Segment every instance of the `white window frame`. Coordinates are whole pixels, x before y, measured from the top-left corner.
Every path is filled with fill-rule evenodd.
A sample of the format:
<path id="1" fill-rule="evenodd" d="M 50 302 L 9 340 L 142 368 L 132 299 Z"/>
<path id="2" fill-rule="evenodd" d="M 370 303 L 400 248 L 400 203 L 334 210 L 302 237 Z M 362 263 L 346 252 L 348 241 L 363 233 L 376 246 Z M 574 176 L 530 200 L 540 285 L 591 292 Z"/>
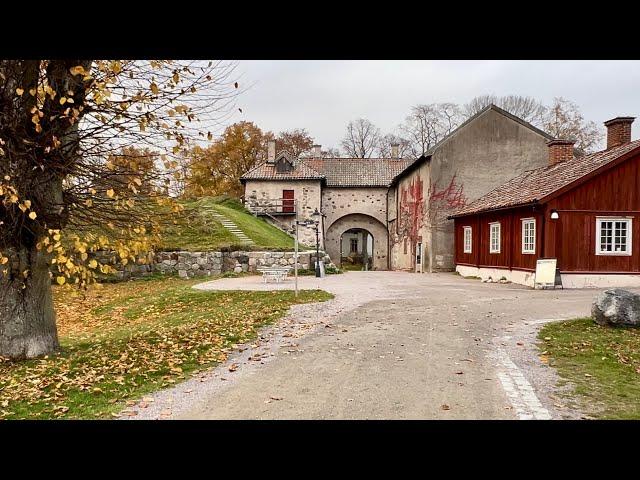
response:
<path id="1" fill-rule="evenodd" d="M 470 226 L 464 226 L 463 229 L 463 253 L 472 253 L 472 227 Z M 467 245 L 467 239 L 468 241 L 468 248 Z M 467 236 L 467 231 L 468 233 L 468 239 Z"/>
<path id="2" fill-rule="evenodd" d="M 596 217 L 596 229 L 595 254 L 599 256 L 632 256 L 632 251 L 633 227 L 632 223 L 633 217 L 615 217 L 603 216 L 601 217 Z M 615 222 L 624 222 L 627 224 L 626 229 L 627 234 L 626 237 L 627 242 L 626 243 L 627 247 L 626 252 L 601 250 L 602 243 L 601 230 L 601 226 L 602 222 L 613 222 L 612 229 L 612 248 L 615 248 Z"/>
<path id="3" fill-rule="evenodd" d="M 536 248 L 536 222 L 535 218 L 525 218 L 521 219 L 522 225 L 521 229 L 522 235 L 522 254 L 535 254 Z M 531 243 L 532 247 L 527 249 L 526 234 L 526 225 L 532 225 L 532 226 L 533 238 Z"/>
<path id="4" fill-rule="evenodd" d="M 489 225 L 489 252 L 492 254 L 500 253 L 501 249 L 501 226 L 500 222 L 490 222 Z M 493 238 L 494 226 L 497 226 L 497 248 L 495 249 L 493 248 L 494 246 Z"/>

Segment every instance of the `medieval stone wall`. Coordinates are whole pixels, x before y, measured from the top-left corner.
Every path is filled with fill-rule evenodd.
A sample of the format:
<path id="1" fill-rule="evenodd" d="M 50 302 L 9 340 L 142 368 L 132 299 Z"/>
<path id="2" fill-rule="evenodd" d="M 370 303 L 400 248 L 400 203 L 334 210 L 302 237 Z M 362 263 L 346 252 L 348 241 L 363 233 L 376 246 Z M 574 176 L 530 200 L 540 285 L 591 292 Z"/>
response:
<path id="1" fill-rule="evenodd" d="M 218 251 L 203 252 L 175 251 L 177 252 L 157 252 L 150 257 L 151 261 L 145 264 L 131 264 L 124 266 L 113 265 L 117 270 L 116 277 L 122 279 L 144 277 L 157 272 L 165 274 L 177 275 L 184 278 L 203 277 L 220 274 L 226 272 L 248 272 L 255 273 L 260 267 L 295 266 L 295 252 L 247 251 L 222 252 Z M 298 255 L 298 269 L 313 269 L 315 264 L 315 251 L 301 251 Z M 320 250 L 320 258 L 327 267 L 332 266 L 331 258 L 324 252 Z M 104 263 L 110 263 L 107 254 L 100 253 L 96 256 Z"/>
<path id="2" fill-rule="evenodd" d="M 245 201 L 247 208 L 252 209 L 252 204 L 265 205 L 270 201 L 283 198 L 283 190 L 294 190 L 294 197 L 298 205 L 298 217 L 300 221 L 312 219 L 311 215 L 316 209 L 321 210 L 321 184 L 319 180 L 272 181 L 257 181 L 247 180 L 245 186 Z M 276 220 L 266 217 L 268 221 L 291 235 L 295 234 L 295 215 L 274 215 Z M 316 246 L 315 229 L 307 227 L 299 227 L 299 241 L 303 244 L 309 246 Z M 323 248 L 322 237 L 320 235 L 320 248 Z"/>
<path id="3" fill-rule="evenodd" d="M 325 228 L 327 229 L 337 220 L 345 215 L 357 213 L 371 216 L 386 225 L 387 219 L 387 188 L 337 188 L 325 187 L 322 192 L 322 211 L 326 215 L 325 222 Z"/>

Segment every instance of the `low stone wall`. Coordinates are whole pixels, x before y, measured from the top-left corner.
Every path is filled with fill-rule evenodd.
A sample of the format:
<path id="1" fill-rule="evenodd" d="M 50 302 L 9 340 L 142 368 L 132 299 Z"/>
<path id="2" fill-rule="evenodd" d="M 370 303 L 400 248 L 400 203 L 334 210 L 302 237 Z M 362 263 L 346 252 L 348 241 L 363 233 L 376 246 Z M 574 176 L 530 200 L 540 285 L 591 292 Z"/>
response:
<path id="1" fill-rule="evenodd" d="M 121 278 L 133 278 L 149 275 L 155 272 L 177 275 L 186 278 L 216 275 L 226 272 L 256 272 L 259 267 L 288 266 L 294 267 L 294 252 L 252 251 L 244 251 L 222 252 L 218 251 L 204 252 L 192 252 L 186 251 L 164 252 L 155 252 L 150 263 L 146 264 L 139 264 L 116 267 L 118 271 L 117 276 Z M 315 262 L 315 251 L 300 251 L 298 257 L 298 269 L 312 269 Z M 328 255 L 321 251 L 319 256 L 326 266 L 333 266 Z"/>

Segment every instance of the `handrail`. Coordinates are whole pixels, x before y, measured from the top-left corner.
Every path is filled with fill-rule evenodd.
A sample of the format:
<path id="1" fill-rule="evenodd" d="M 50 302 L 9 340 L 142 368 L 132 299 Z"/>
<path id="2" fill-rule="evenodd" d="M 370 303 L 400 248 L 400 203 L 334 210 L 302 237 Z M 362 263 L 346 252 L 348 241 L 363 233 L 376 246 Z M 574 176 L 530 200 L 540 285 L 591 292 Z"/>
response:
<path id="1" fill-rule="evenodd" d="M 274 198 L 267 199 L 245 199 L 245 206 L 251 211 L 259 213 L 295 213 L 296 199 Z"/>

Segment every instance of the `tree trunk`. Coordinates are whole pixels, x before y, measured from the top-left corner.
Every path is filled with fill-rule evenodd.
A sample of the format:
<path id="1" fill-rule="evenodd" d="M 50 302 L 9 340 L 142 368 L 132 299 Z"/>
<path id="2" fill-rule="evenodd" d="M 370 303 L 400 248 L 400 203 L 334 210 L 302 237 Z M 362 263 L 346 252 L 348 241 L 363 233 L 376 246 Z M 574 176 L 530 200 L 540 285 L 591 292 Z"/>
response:
<path id="1" fill-rule="evenodd" d="M 55 352 L 59 347 L 53 304 L 48 259 L 34 248 L 29 249 L 25 248 L 10 257 L 15 265 L 8 264 L 4 267 L 12 266 L 6 274 L 0 269 L 0 355 L 15 360 L 32 358 Z M 26 278 L 21 274 L 28 269 Z"/>

